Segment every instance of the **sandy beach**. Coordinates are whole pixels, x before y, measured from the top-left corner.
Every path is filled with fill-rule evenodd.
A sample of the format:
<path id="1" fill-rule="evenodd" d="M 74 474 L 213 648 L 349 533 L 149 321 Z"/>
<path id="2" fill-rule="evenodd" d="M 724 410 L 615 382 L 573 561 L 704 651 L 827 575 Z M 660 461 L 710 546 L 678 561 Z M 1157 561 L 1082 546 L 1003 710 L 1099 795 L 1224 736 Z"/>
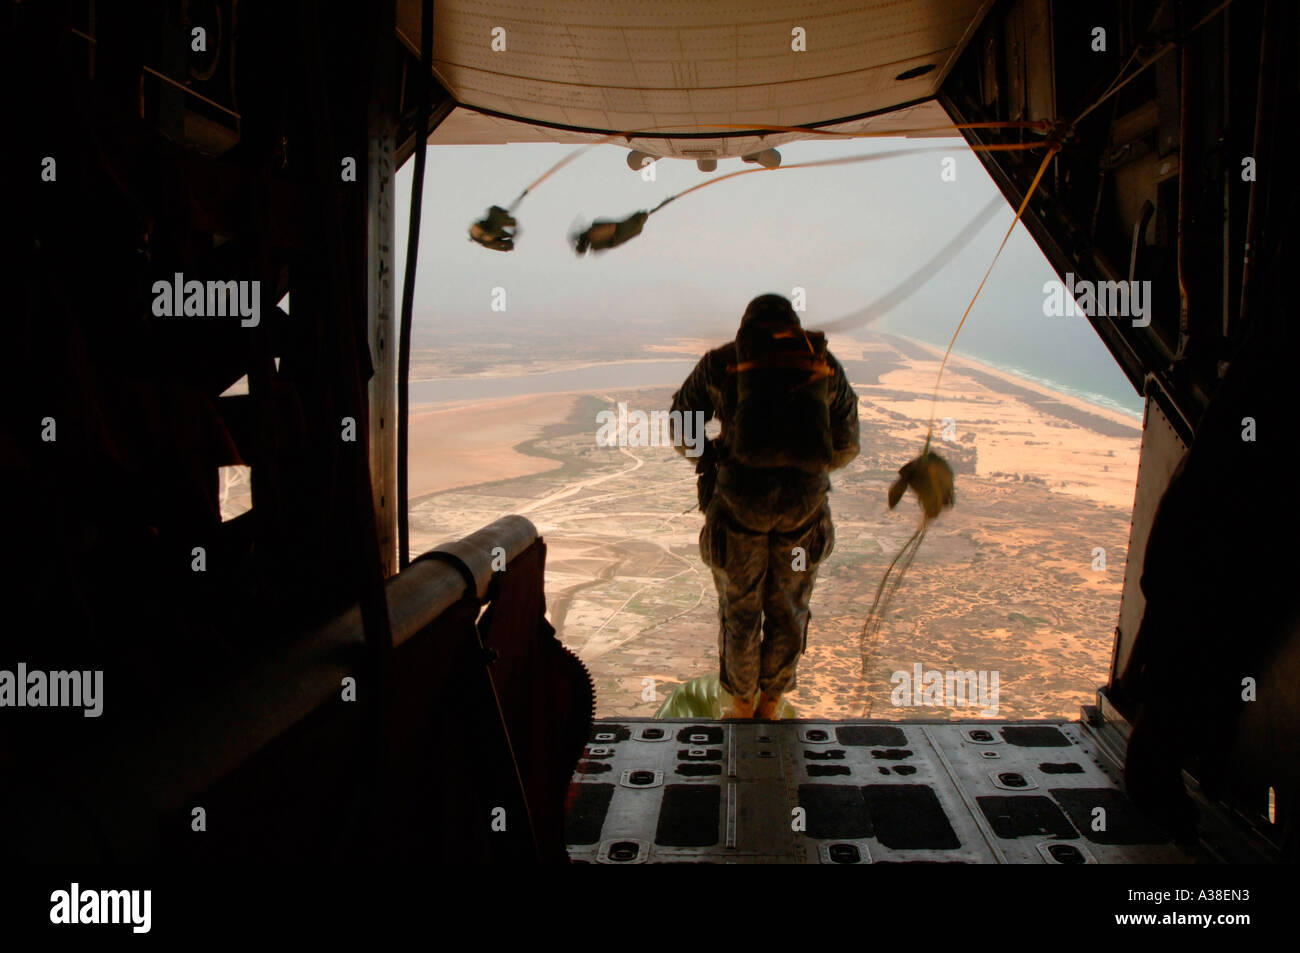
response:
<path id="1" fill-rule="evenodd" d="M 1018 387 L 1035 392 L 1086 412 L 1108 418 L 1125 427 L 1140 431 L 1141 427 L 1140 419 L 1118 410 L 1087 401 L 1075 396 L 1062 393 L 1038 382 L 1033 381 L 960 354 L 954 353 L 948 359 L 948 367 L 960 367 L 985 373 Z M 934 356 L 936 371 L 943 354 L 943 349 L 909 338 L 902 338 Z"/>
<path id="2" fill-rule="evenodd" d="M 521 477 L 558 468 L 559 462 L 517 452 L 515 446 L 538 437 L 546 426 L 567 418 L 576 399 L 571 393 L 506 398 L 483 402 L 467 402 L 448 407 L 414 406 L 410 418 L 410 496 L 413 500 L 430 494 L 492 481 Z"/>

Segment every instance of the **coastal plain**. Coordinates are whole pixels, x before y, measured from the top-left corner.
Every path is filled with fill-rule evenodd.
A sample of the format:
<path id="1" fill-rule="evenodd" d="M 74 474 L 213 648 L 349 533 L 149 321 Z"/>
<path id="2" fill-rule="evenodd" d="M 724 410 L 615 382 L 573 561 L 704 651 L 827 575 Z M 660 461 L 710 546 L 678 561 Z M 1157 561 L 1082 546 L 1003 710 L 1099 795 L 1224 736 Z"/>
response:
<path id="1" fill-rule="evenodd" d="M 1141 433 L 1139 419 L 964 358 L 950 357 L 935 406 L 935 447 L 956 469 L 956 505 L 932 525 L 873 642 L 863 644 L 863 625 L 883 571 L 918 524 L 918 509 L 909 497 L 891 512 L 885 494 L 899 467 L 922 450 L 941 351 L 888 334 L 830 339 L 859 397 L 862 454 L 832 477 L 831 505 L 837 531 L 834 551 L 819 567 L 807 647 L 790 700 L 801 718 L 948 718 L 987 715 L 986 710 L 898 698 L 895 673 L 915 670 L 997 672 L 997 718 L 1073 718 L 1106 678 L 1124 571 Z M 692 465 L 670 446 L 597 446 L 597 414 L 621 402 L 645 411 L 667 408 L 678 382 L 660 387 L 611 387 L 411 406 L 411 525 L 413 553 L 467 534 L 509 512 L 530 518 L 548 546 L 546 591 L 549 617 L 563 643 L 582 659 L 596 683 L 598 716 L 651 716 L 676 684 L 717 669 L 717 604 L 709 572 L 699 558 L 695 480 Z M 655 355 L 694 359 L 718 342 L 688 340 L 652 349 Z"/>

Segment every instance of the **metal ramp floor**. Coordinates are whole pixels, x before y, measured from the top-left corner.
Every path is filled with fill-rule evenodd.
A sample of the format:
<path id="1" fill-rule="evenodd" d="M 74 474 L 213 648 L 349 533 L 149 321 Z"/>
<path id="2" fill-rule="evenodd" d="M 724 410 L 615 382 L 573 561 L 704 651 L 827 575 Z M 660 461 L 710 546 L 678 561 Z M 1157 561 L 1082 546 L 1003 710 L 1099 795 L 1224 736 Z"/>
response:
<path id="1" fill-rule="evenodd" d="M 589 863 L 705 862 L 716 863 L 1038 863 L 1057 864 L 1190 863 L 1205 859 L 1171 843 L 1162 832 L 1147 823 L 1123 794 L 1118 770 L 1080 722 L 906 722 L 726 721 L 598 719 L 571 784 L 566 837 L 572 860 Z"/>

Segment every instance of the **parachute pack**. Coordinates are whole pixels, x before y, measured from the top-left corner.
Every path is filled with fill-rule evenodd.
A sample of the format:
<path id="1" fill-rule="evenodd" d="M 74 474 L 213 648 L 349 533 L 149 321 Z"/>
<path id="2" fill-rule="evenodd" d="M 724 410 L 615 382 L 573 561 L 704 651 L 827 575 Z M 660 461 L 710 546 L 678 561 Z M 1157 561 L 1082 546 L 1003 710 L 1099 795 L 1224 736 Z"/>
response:
<path id="1" fill-rule="evenodd" d="M 824 333 L 804 330 L 796 323 L 756 321 L 742 326 L 736 336 L 737 364 L 728 368 L 736 374 L 737 402 L 728 441 L 732 458 L 750 467 L 789 467 L 816 473 L 830 466 L 833 450 L 829 410 L 829 381 L 832 371 L 827 359 Z"/>

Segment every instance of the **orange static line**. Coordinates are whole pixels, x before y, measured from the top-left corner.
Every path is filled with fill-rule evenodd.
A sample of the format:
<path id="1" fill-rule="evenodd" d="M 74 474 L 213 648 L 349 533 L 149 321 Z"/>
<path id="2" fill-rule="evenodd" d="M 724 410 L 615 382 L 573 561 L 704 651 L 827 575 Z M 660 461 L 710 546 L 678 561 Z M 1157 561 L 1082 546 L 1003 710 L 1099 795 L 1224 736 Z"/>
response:
<path id="1" fill-rule="evenodd" d="M 1050 122 L 1046 120 L 1035 121 L 979 122 L 883 131 L 851 132 L 839 132 L 799 126 L 764 125 L 756 127 L 765 132 L 801 132 L 819 136 L 843 138 L 897 137 L 915 133 L 946 131 L 964 129 L 1013 128 L 1049 130 Z M 640 130 L 612 133 L 594 142 L 582 146 L 567 155 L 525 188 L 511 208 L 516 207 L 523 197 L 560 169 L 591 148 L 620 139 L 629 140 L 641 134 L 681 128 L 679 124 Z M 1008 151 L 1036 147 L 1036 143 L 981 146 L 970 146 L 975 151 Z M 695 129 L 721 128 L 754 129 L 754 125 L 713 123 L 694 125 Z"/>
<path id="2" fill-rule="evenodd" d="M 1027 207 L 1051 160 L 1061 147 L 1058 142 L 1052 142 L 1016 214 L 976 291 L 959 322 L 941 362 L 932 396 L 931 415 L 927 432 L 925 450 L 928 451 L 932 435 L 939 388 L 948 357 L 963 326 L 1006 244 Z"/>
<path id="3" fill-rule="evenodd" d="M 848 164 L 909 155 L 930 154 L 941 152 L 952 152 L 948 147 L 928 147 L 922 148 L 905 149 L 866 155 L 814 161 L 780 166 L 772 169 L 760 168 L 739 170 L 709 179 L 673 196 L 661 203 L 652 212 L 657 210 L 670 202 L 700 189 L 734 177 L 755 173 L 774 172 L 792 169 L 818 167 Z M 1039 148 L 1045 143 L 1028 143 L 982 146 L 969 146 L 974 151 L 1020 151 Z"/>
<path id="4" fill-rule="evenodd" d="M 827 130 L 814 127 L 795 126 L 716 123 L 701 125 L 721 129 L 748 129 L 765 132 L 804 132 L 824 136 L 843 138 L 860 138 L 904 136 L 915 133 L 947 131 L 965 129 L 987 129 L 996 128 L 1049 130 L 1052 124 L 1048 119 L 1034 121 L 990 121 L 890 130 L 852 132 Z"/>

